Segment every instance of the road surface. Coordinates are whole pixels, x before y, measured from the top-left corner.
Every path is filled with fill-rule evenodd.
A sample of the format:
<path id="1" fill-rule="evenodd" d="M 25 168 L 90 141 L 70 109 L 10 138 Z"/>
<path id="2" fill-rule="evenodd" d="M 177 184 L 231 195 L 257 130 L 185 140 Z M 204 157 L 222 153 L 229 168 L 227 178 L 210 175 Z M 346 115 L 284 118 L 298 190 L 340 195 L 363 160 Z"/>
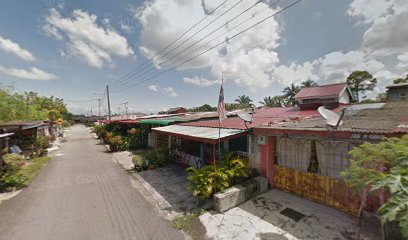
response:
<path id="1" fill-rule="evenodd" d="M 183 239 L 185 235 L 173 228 L 169 222 L 160 217 L 154 209 L 131 184 L 130 179 L 126 172 L 111 160 L 111 155 L 105 152 L 104 146 L 100 145 L 92 137 L 88 129 L 80 125 L 75 125 L 68 133 L 68 141 L 63 144 L 54 159 L 46 166 L 42 170 L 29 187 L 13 198 L 0 205 L 0 239 L 14 240 L 42 240 L 46 239 L 55 240 L 104 239 L 108 240 L 123 239 Z"/>

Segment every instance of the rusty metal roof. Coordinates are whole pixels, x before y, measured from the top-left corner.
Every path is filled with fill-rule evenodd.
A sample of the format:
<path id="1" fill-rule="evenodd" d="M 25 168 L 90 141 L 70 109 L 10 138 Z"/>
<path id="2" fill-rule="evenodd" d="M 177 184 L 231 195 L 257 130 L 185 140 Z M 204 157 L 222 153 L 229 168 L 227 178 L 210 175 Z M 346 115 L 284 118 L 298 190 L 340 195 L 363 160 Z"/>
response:
<path id="1" fill-rule="evenodd" d="M 346 87 L 347 89 L 347 84 L 345 83 L 335 83 L 337 84 L 322 85 L 314 87 L 311 87 L 303 88 L 296 94 L 294 98 L 297 99 L 312 98 L 316 98 L 338 96 L 343 92 Z"/>
<path id="2" fill-rule="evenodd" d="M 350 111 L 347 111 L 343 119 L 343 123 L 336 131 L 358 132 L 363 133 L 408 133 L 408 101 L 403 102 L 389 102 L 389 103 L 373 105 L 374 104 L 367 104 L 368 108 L 364 108 L 363 104 L 359 105 L 355 105 L 356 107 Z M 327 131 L 326 122 L 321 116 L 307 119 L 299 121 L 285 122 L 260 126 L 259 128 L 277 129 L 281 130 L 285 129 L 289 130 L 310 131 Z"/>

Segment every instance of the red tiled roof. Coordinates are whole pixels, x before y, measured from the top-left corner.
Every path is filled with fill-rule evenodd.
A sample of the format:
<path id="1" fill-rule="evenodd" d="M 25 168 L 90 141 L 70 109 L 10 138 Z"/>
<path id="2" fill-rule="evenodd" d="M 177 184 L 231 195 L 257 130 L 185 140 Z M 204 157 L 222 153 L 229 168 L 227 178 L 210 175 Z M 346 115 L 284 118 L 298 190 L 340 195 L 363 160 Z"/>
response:
<path id="1" fill-rule="evenodd" d="M 250 128 L 264 124 L 275 123 L 286 121 L 294 121 L 310 117 L 318 116 L 320 114 L 315 110 L 301 110 L 297 107 L 285 107 L 281 108 L 264 108 L 256 109 L 253 116 L 253 122 L 247 126 Z M 241 129 L 246 129 L 245 125 L 243 120 L 237 117 L 230 117 L 221 122 L 221 128 Z M 216 120 L 212 120 L 195 122 L 181 123 L 177 125 L 191 126 L 212 127 L 219 127 L 219 122 L 217 118 Z"/>
<path id="2" fill-rule="evenodd" d="M 319 86 L 306 88 L 301 89 L 295 96 L 295 99 L 308 98 L 331 97 L 329 96 L 339 96 L 344 89 L 347 85 L 346 83 L 339 83 L 335 84 L 323 85 Z"/>

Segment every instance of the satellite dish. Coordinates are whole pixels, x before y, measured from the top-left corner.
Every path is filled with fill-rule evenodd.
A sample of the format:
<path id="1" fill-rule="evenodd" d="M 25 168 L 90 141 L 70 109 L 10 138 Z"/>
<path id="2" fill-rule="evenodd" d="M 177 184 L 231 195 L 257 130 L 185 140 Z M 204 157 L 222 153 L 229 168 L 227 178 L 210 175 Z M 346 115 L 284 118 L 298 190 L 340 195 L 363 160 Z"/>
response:
<path id="1" fill-rule="evenodd" d="M 248 114 L 250 113 L 243 112 L 241 112 L 236 115 L 241 119 L 246 122 L 252 122 L 252 115 Z"/>
<path id="2" fill-rule="evenodd" d="M 326 120 L 326 124 L 332 127 L 336 128 L 342 124 L 342 121 L 340 116 L 334 112 L 327 109 L 322 106 L 321 105 L 318 109 L 319 114 Z M 344 114 L 344 111 L 343 112 Z M 343 117 L 343 114 L 342 115 Z"/>
<path id="3" fill-rule="evenodd" d="M 131 115 L 130 118 L 132 120 L 136 120 L 137 118 L 137 116 L 135 115 Z"/>
<path id="4" fill-rule="evenodd" d="M 253 118 L 253 114 L 254 110 L 253 109 L 251 114 L 241 111 L 243 112 L 241 112 L 237 113 L 237 116 L 244 121 L 244 123 L 247 129 L 248 129 L 247 123 L 250 122 L 248 123 L 252 123 Z"/>

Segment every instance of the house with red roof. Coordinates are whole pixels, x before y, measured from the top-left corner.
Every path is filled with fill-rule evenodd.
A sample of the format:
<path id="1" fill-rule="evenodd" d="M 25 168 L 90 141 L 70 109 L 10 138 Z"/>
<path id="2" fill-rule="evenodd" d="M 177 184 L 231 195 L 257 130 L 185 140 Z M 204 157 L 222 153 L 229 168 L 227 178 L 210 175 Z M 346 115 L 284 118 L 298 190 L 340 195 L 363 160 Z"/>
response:
<path id="1" fill-rule="evenodd" d="M 234 113 L 229 113 L 227 118 L 220 123 L 218 119 L 178 123 L 174 125 L 152 128 L 152 132 L 160 138 L 163 136 L 169 136 L 169 143 L 172 142 L 181 148 L 181 157 L 180 161 L 186 164 L 200 167 L 206 164 L 211 164 L 214 158 L 219 159 L 219 144 L 221 144 L 222 153 L 233 151 L 244 157 L 248 157 L 250 166 L 259 170 L 260 167 L 258 145 L 257 146 L 258 138 L 251 133 L 254 127 L 265 124 L 273 124 L 290 121 L 298 121 L 302 119 L 318 116 L 319 115 L 316 109 L 301 110 L 298 106 L 294 107 L 268 108 L 258 108 L 247 112 L 252 115 L 252 122 L 246 123 Z"/>
<path id="2" fill-rule="evenodd" d="M 343 104 L 350 104 L 354 100 L 353 95 L 350 89 L 346 83 L 335 83 L 337 84 L 332 84 L 316 86 L 314 87 L 302 88 L 294 97 L 299 104 L 300 109 L 316 109 L 320 106 L 323 106 L 328 109 L 332 109 L 337 107 Z"/>
<path id="3" fill-rule="evenodd" d="M 270 186 L 298 195 L 311 200 L 331 206 L 355 216 L 360 216 L 362 210 L 376 211 L 385 199 L 385 195 L 370 196 L 362 192 L 357 192 L 347 187 L 342 178 L 341 173 L 349 167 L 350 163 L 349 151 L 354 147 L 366 142 L 376 143 L 384 138 L 401 136 L 408 133 L 408 106 L 403 102 L 395 102 L 349 105 L 345 110 L 341 125 L 336 129 L 327 126 L 326 120 L 319 116 L 295 121 L 285 121 L 275 124 L 264 124 L 254 128 L 253 133 L 258 140 L 257 146 L 259 150 L 260 174 L 268 178 Z"/>

